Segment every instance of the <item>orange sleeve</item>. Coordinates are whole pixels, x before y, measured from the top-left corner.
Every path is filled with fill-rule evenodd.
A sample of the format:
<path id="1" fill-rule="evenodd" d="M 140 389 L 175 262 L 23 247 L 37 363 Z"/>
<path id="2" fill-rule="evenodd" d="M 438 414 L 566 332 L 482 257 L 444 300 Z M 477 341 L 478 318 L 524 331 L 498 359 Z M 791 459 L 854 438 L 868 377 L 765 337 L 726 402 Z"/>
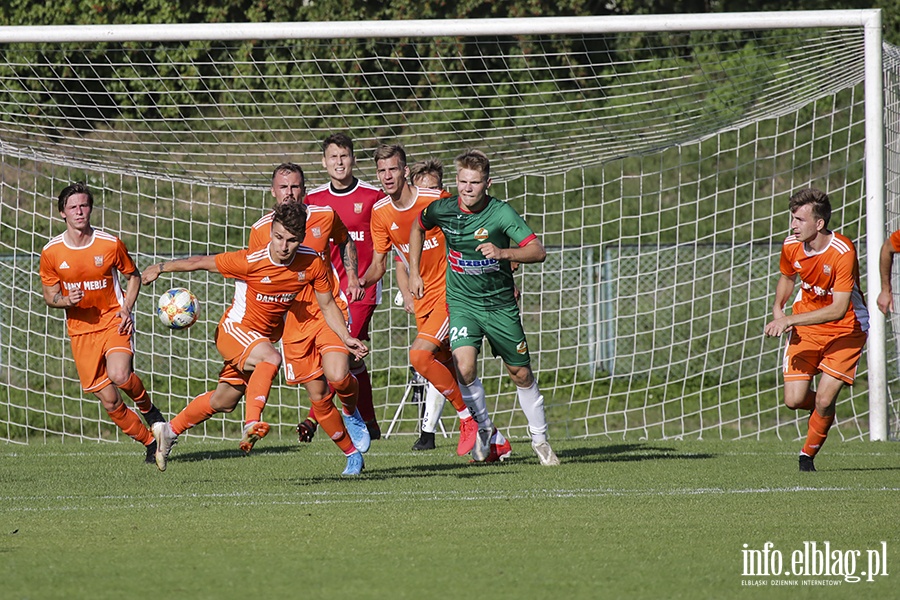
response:
<path id="1" fill-rule="evenodd" d="M 265 247 L 271 240 L 271 226 L 267 227 L 252 227 L 248 241 L 247 247 L 251 252 Z"/>
<path id="2" fill-rule="evenodd" d="M 792 277 L 797 274 L 793 266 L 789 252 L 789 245 L 783 244 L 780 260 L 780 272 L 787 277 Z"/>
<path id="3" fill-rule="evenodd" d="M 336 211 L 332 211 L 333 219 L 331 226 L 331 232 L 329 237 L 333 241 L 335 245 L 343 245 L 349 238 L 349 234 L 348 230 Z"/>
<path id="4" fill-rule="evenodd" d="M 248 251 L 245 249 L 241 251 L 221 253 L 215 256 L 216 267 L 223 276 L 230 278 L 245 278 L 249 272 L 249 264 L 246 259 L 246 256 Z"/>
<path id="5" fill-rule="evenodd" d="M 895 252 L 900 252 L 900 228 L 891 234 L 889 238 L 892 247 Z"/>
<path id="6" fill-rule="evenodd" d="M 370 224 L 371 236 L 374 250 L 383 255 L 388 254 L 392 247 L 389 231 L 385 224 L 385 220 L 381 214 L 386 214 L 387 210 L 383 209 L 378 211 L 373 211 Z"/>

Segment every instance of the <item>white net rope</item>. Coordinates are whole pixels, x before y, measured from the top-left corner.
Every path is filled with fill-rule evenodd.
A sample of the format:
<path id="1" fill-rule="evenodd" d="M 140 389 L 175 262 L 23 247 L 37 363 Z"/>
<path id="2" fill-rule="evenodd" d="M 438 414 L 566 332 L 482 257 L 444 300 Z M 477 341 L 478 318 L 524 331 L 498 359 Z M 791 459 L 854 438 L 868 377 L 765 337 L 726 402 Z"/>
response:
<path id="1" fill-rule="evenodd" d="M 372 150 L 379 142 L 403 143 L 412 161 L 437 156 L 448 166 L 445 184 L 453 183 L 452 157 L 465 148 L 478 147 L 492 156 L 493 194 L 514 204 L 550 250 L 546 263 L 522 267 L 518 280 L 524 322 L 554 437 L 740 438 L 770 435 L 794 440 L 805 433 L 805 418 L 781 407 L 780 342 L 762 336 L 774 296 L 780 242 L 788 232 L 787 196 L 803 185 L 827 188 L 837 209 L 831 225 L 855 241 L 865 266 L 863 41 L 860 29 L 826 30 L 693 33 L 211 43 L 11 44 L 0 48 L 0 366 L 0 439 L 22 441 L 63 435 L 87 439 L 119 439 L 98 402 L 80 391 L 60 311 L 46 309 L 41 296 L 36 262 L 44 243 L 63 228 L 54 208 L 57 191 L 73 180 L 86 180 L 97 198 L 93 224 L 123 238 L 141 268 L 161 259 L 242 248 L 252 223 L 270 207 L 269 180 L 273 166 L 287 159 L 305 166 L 309 187 L 325 182 L 319 142 L 333 131 L 347 132 L 356 140 L 357 175 L 375 184 Z M 213 387 L 221 363 L 211 337 L 232 290 L 218 275 L 182 274 L 144 290 L 139 304 L 136 367 L 157 404 L 171 417 L 195 395 Z M 391 273 L 373 324 L 370 365 L 381 424 L 411 435 L 417 426 L 417 406 L 397 410 L 409 378 L 407 348 L 414 334 L 412 318 L 390 302 L 397 289 Z M 527 432 L 505 370 L 487 349 L 481 365 L 494 421 L 515 438 Z M 188 287 L 202 300 L 201 322 L 186 332 L 171 334 L 152 315 L 156 296 L 168 282 Z M 868 432 L 865 357 L 855 387 L 841 394 L 835 438 L 860 439 Z M 286 438 L 309 406 L 305 392 L 278 383 L 264 416 Z M 239 410 L 191 430 L 191 436 L 238 437 Z M 899 73 L 886 50 L 886 72 Z M 888 370 L 892 390 L 899 379 L 895 368 Z"/>

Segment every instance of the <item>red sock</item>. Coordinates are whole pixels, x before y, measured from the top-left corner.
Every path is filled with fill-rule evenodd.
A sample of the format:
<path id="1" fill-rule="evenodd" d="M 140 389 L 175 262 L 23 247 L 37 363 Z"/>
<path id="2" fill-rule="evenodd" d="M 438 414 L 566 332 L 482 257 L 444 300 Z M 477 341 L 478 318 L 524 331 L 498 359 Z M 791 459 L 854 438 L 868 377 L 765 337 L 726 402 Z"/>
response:
<path id="1" fill-rule="evenodd" d="M 436 389 L 450 401 L 455 409 L 460 412 L 466 409 L 455 375 L 443 364 L 437 360 L 433 352 L 426 350 L 409 350 L 410 363 L 417 372 L 434 385 Z"/>
<path id="2" fill-rule="evenodd" d="M 208 391 L 196 397 L 181 411 L 170 422 L 170 426 L 173 432 L 178 435 L 198 424 L 203 422 L 218 412 L 211 407 L 210 400 L 214 392 Z"/>
<path id="3" fill-rule="evenodd" d="M 124 432 L 132 438 L 140 442 L 144 445 L 150 444 L 153 440 L 153 436 L 136 413 L 128 408 L 124 404 L 120 403 L 117 408 L 112 411 L 108 411 L 111 420 Z"/>
<path id="4" fill-rule="evenodd" d="M 835 415 L 825 416 L 819 415 L 818 411 L 814 410 L 810 416 L 808 426 L 808 433 L 806 442 L 802 449 L 803 453 L 813 458 L 821 448 L 825 441 L 829 430 L 835 419 Z"/>
<path id="5" fill-rule="evenodd" d="M 333 404 L 332 395 L 325 399 L 312 402 L 318 419 L 319 425 L 345 454 L 349 454 L 355 451 L 355 447 L 347 431 L 340 413 Z"/>
<path id="6" fill-rule="evenodd" d="M 358 394 L 357 407 L 363 420 L 368 423 L 376 421 L 375 413 L 373 403 L 373 398 L 371 380 L 365 364 L 362 364 L 360 368 L 352 371 L 358 382 Z"/>
<path id="7" fill-rule="evenodd" d="M 814 410 L 816 401 L 816 392 L 812 390 L 807 390 L 803 403 L 797 409 L 808 410 Z"/>
<path id="8" fill-rule="evenodd" d="M 140 378 L 133 372 L 126 382 L 117 387 L 126 393 L 131 398 L 142 413 L 150 411 L 153 405 Z"/>
<path id="9" fill-rule="evenodd" d="M 261 415 L 266 403 L 273 382 L 278 372 L 278 365 L 265 361 L 257 364 L 249 379 L 245 393 L 246 409 L 246 415 L 245 422 L 249 423 L 261 420 Z"/>
<path id="10" fill-rule="evenodd" d="M 359 387 L 358 380 L 349 372 L 341 381 L 328 382 L 335 391 L 346 414 L 352 414 L 356 409 L 358 405 Z"/>

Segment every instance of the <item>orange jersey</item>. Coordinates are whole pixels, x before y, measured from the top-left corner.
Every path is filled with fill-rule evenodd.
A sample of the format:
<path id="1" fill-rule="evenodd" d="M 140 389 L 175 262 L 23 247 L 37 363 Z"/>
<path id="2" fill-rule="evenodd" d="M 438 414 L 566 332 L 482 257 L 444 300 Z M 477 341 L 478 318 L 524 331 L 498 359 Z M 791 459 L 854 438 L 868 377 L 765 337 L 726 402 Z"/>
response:
<path id="1" fill-rule="evenodd" d="M 889 237 L 890 242 L 892 247 L 895 252 L 900 252 L 900 230 L 895 230 Z"/>
<path id="2" fill-rule="evenodd" d="M 303 245 L 316 251 L 330 265 L 330 239 L 338 246 L 349 240 L 348 230 L 334 210 L 327 206 L 307 206 L 307 215 L 306 234 L 303 241 Z M 306 336 L 306 331 L 296 331 L 296 326 L 302 326 L 305 322 L 320 318 L 321 312 L 314 291 L 311 287 L 305 287 L 298 295 L 291 309 L 284 335 L 285 341 L 289 342 Z M 274 213 L 269 212 L 252 226 L 248 247 L 251 251 L 268 245 L 271 237 L 271 226 Z M 346 313 L 347 303 L 340 289 L 340 282 L 336 271 L 332 265 L 330 271 L 332 282 L 332 293 L 339 308 Z"/>
<path id="3" fill-rule="evenodd" d="M 851 294 L 850 304 L 846 313 L 842 318 L 828 323 L 798 327 L 802 330 L 822 335 L 838 335 L 852 331 L 866 331 L 868 327 L 868 313 L 861 290 L 858 259 L 853 243 L 843 235 L 833 231 L 831 241 L 825 249 L 814 254 L 805 251 L 804 244 L 791 234 L 784 242 L 781 255 L 780 266 L 781 273 L 789 278 L 799 274 L 800 290 L 793 305 L 793 314 L 805 313 L 830 305 L 833 300 L 833 292 L 846 292 Z"/>
<path id="4" fill-rule="evenodd" d="M 331 282 L 325 262 L 314 250 L 301 246 L 290 265 L 275 264 L 269 256 L 268 246 L 254 252 L 243 250 L 218 254 L 215 258 L 217 269 L 226 277 L 236 279 L 234 300 L 221 319 L 239 323 L 252 330 L 269 337 L 282 325 L 285 314 L 297 296 L 306 286 L 325 293 L 331 290 Z"/>
<path id="5" fill-rule="evenodd" d="M 59 284 L 63 295 L 67 296 L 70 290 L 80 289 L 84 291 L 83 299 L 76 305 L 66 308 L 68 332 L 70 336 L 101 331 L 120 325 L 117 313 L 124 305 L 124 295 L 119 278 L 119 273 L 130 274 L 138 271 L 123 242 L 113 235 L 95 229 L 91 242 L 86 246 L 77 248 L 67 245 L 62 234 L 53 238 L 45 245 L 41 253 L 39 273 L 43 284 L 50 287 Z"/>
<path id="6" fill-rule="evenodd" d="M 384 255 L 389 253 L 393 246 L 404 265 L 408 268 L 410 229 L 422 210 L 441 197 L 441 191 L 422 188 L 416 188 L 416 197 L 412 204 L 404 209 L 398 209 L 388 196 L 379 201 L 373 209 L 371 223 L 371 235 L 375 251 Z M 423 280 L 424 294 L 422 298 L 414 301 L 415 310 L 417 314 L 426 312 L 436 305 L 445 303 L 446 257 L 446 242 L 442 231 L 436 227 L 426 232 L 420 264 L 420 273 Z"/>

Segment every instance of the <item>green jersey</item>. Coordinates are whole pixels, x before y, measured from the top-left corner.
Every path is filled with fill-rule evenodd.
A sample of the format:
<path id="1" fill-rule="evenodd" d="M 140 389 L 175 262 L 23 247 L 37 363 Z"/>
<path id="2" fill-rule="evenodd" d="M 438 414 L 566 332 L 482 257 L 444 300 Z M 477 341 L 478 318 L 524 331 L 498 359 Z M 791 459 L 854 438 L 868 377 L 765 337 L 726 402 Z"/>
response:
<path id="1" fill-rule="evenodd" d="M 536 237 L 534 233 L 516 211 L 506 203 L 488 196 L 486 206 L 479 213 L 470 213 L 460 208 L 457 195 L 432 202 L 421 214 L 421 223 L 426 230 L 436 226 L 441 228 L 446 240 L 448 261 L 446 283 L 446 298 L 449 309 L 493 309 L 517 305 L 514 293 L 515 287 L 510 262 L 486 258 L 476 249 L 481 243 L 489 242 L 500 248 L 509 248 L 512 243 L 522 247 Z"/>

